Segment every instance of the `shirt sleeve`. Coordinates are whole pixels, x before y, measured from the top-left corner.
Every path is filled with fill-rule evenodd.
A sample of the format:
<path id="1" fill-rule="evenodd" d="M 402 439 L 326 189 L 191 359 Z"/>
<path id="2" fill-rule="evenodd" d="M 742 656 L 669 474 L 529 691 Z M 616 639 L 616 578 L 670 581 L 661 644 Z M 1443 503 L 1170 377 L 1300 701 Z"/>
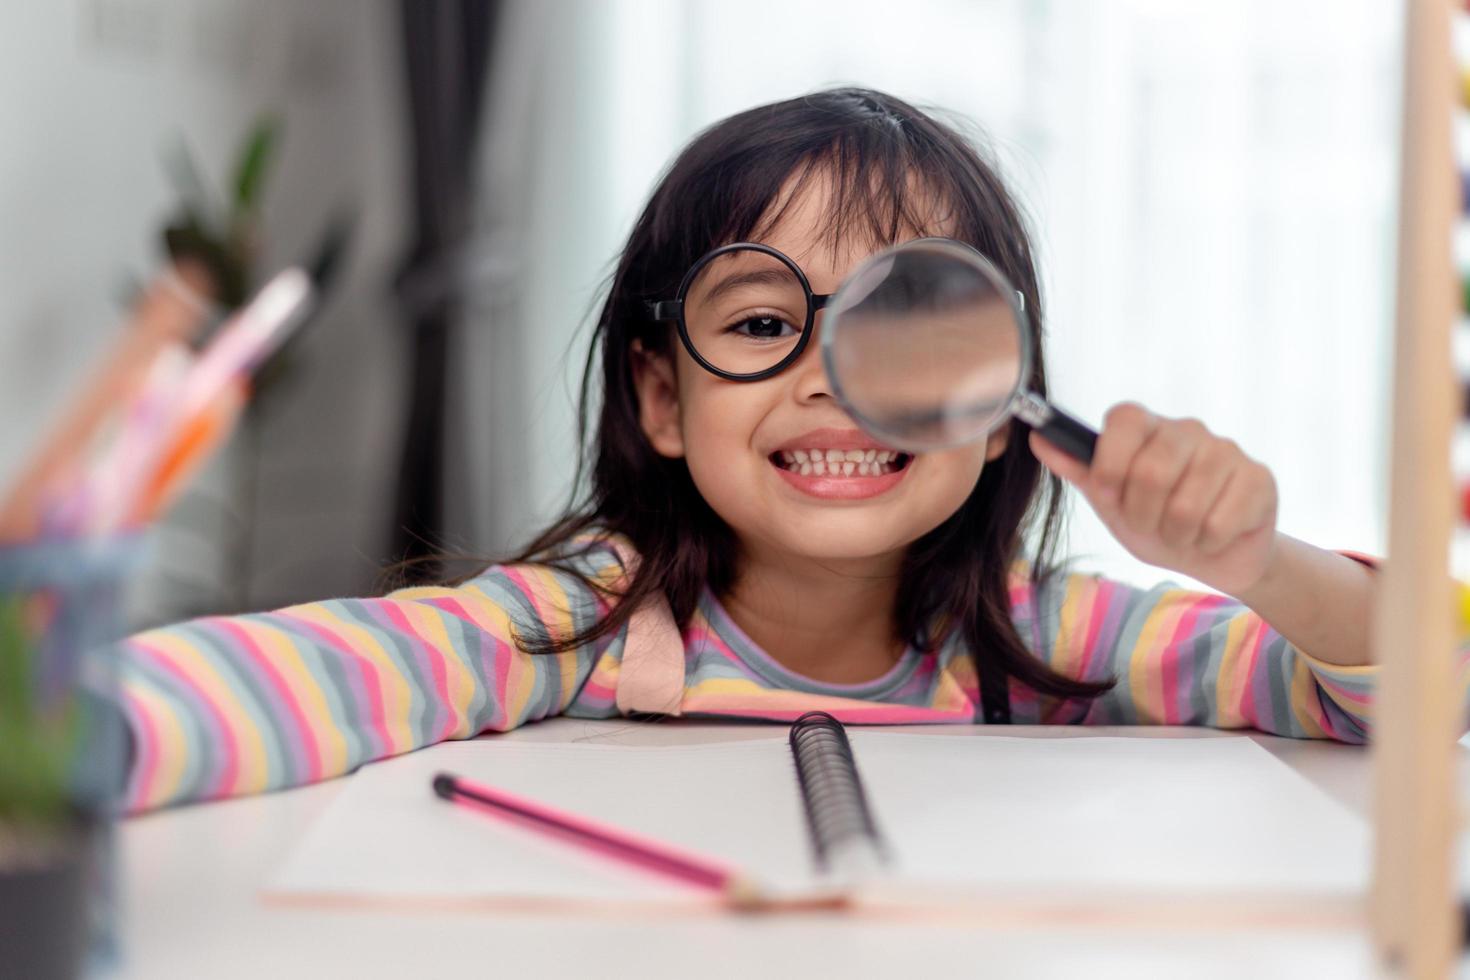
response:
<path id="1" fill-rule="evenodd" d="M 201 619 L 136 635 L 119 646 L 120 703 L 134 747 L 123 805 L 130 812 L 190 801 L 216 799 L 308 783 L 350 772 L 364 763 L 446 740 L 505 730 L 562 712 L 576 695 L 609 639 L 558 655 L 522 652 L 515 638 L 566 638 L 608 612 L 608 600 L 574 575 L 539 565 L 501 565 L 457 587 L 413 587 L 380 598 L 331 600 L 304 604 L 269 613 Z M 618 580 L 623 570 L 611 550 L 597 550 L 579 560 L 580 570 L 605 585 Z"/>
<path id="2" fill-rule="evenodd" d="M 1056 574 L 1037 589 L 1022 579 L 1013 588 L 1021 631 L 1042 658 L 1065 675 L 1093 680 L 1116 678 L 1114 689 L 1091 701 L 1032 699 L 1031 712 L 1040 723 L 1207 725 L 1222 728 L 1253 728 L 1279 735 L 1363 743 L 1369 737 L 1373 688 L 1378 669 L 1373 666 L 1342 666 L 1321 661 L 1296 648 L 1247 606 L 1227 596 L 1186 590 L 1169 582 L 1146 590 L 1087 574 Z M 1458 660 L 1463 687 L 1467 645 L 1462 639 Z"/>

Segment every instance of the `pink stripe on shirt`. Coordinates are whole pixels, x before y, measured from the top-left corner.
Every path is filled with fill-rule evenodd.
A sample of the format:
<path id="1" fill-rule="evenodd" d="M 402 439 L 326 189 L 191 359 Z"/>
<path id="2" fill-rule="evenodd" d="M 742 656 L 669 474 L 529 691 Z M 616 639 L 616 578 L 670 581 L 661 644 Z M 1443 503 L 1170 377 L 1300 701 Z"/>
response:
<path id="1" fill-rule="evenodd" d="M 236 619 L 216 617 L 205 621 L 207 625 L 227 634 L 234 640 L 239 650 L 260 669 L 275 690 L 280 702 L 296 729 L 298 737 L 287 745 L 295 750 L 298 760 L 305 762 L 307 779 L 312 782 L 323 778 L 324 766 L 321 749 L 307 713 L 303 709 L 298 695 L 245 628 Z"/>
<path id="2" fill-rule="evenodd" d="M 166 649 L 141 641 L 137 647 L 150 655 L 155 667 L 168 675 L 196 698 L 203 708 L 202 715 L 208 719 L 217 740 L 212 754 L 219 758 L 218 770 L 205 780 L 203 794 L 205 798 L 225 797 L 234 790 L 239 772 L 239 745 L 236 736 L 224 714 L 210 698 L 201 683 L 173 659 Z"/>

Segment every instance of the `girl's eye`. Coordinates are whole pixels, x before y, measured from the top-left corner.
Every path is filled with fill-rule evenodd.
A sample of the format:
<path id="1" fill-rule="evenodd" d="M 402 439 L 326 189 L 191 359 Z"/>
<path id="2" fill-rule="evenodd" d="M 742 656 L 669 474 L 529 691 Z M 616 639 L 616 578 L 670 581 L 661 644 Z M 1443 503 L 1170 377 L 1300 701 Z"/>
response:
<path id="1" fill-rule="evenodd" d="M 781 339 L 799 333 L 798 329 L 777 317 L 757 316 L 736 322 L 727 330 L 735 335 L 761 340 Z"/>

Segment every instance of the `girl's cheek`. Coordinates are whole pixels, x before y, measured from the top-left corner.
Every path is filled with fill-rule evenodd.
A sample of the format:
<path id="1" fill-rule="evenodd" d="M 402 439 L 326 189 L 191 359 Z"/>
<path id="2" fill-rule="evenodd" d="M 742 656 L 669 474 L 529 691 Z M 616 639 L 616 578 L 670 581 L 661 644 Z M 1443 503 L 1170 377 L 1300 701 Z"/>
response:
<path id="1" fill-rule="evenodd" d="M 703 451 L 717 453 L 728 460 L 729 454 L 749 445 L 751 430 L 744 417 L 748 412 L 738 398 L 730 396 L 734 393 L 693 389 L 684 400 L 683 416 L 684 422 L 683 429 L 687 452 Z"/>
<path id="2" fill-rule="evenodd" d="M 965 447 L 921 455 L 916 461 L 915 471 L 911 476 L 939 500 L 941 507 L 947 507 L 946 518 L 960 507 L 972 492 L 986 465 L 983 446 Z"/>
<path id="3" fill-rule="evenodd" d="M 922 454 L 917 462 L 930 464 L 936 478 L 964 486 L 967 492 L 979 478 L 985 465 L 985 453 L 982 445 L 968 445 L 938 452 Z"/>

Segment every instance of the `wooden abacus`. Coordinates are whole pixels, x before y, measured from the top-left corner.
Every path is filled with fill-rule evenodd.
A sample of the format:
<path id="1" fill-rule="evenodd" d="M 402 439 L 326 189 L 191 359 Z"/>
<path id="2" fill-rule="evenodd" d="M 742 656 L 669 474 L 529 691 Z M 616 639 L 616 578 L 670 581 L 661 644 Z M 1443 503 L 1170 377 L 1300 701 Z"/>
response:
<path id="1" fill-rule="evenodd" d="M 1455 510 L 1450 458 L 1451 437 L 1461 408 L 1450 354 L 1458 300 L 1452 250 L 1453 222 L 1460 209 L 1451 136 L 1457 84 L 1452 52 L 1450 0 L 1408 0 L 1405 6 L 1403 117 L 1387 562 L 1383 566 L 1374 620 L 1374 657 L 1381 665 L 1373 738 L 1375 793 L 1375 857 L 1371 911 L 1375 946 L 1394 975 L 1417 978 L 1448 977 L 1457 962 L 1461 942 L 1454 857 L 1458 804 L 1454 774 L 1460 705 L 1455 683 L 1456 595 L 1448 571 Z"/>

